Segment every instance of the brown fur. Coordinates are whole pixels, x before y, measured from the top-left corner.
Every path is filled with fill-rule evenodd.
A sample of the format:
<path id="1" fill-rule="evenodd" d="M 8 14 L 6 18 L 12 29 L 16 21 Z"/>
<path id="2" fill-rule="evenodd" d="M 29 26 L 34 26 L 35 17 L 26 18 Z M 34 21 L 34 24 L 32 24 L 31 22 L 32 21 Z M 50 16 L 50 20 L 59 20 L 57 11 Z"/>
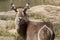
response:
<path id="1" fill-rule="evenodd" d="M 54 36 L 55 38 L 54 34 L 55 35 L 53 30 L 53 26 L 52 23 L 48 22 L 29 22 L 27 30 L 27 40 L 39 40 L 38 37 L 38 32 L 40 28 L 44 25 L 45 25 L 50 28 L 53 33 L 51 37 L 51 35 L 50 31 L 47 29 L 46 28 L 42 29 L 40 34 L 39 35 L 41 40 L 50 40 L 50 39 L 53 40 L 54 40 Z M 52 38 L 53 39 L 51 39 L 51 38 Z"/>

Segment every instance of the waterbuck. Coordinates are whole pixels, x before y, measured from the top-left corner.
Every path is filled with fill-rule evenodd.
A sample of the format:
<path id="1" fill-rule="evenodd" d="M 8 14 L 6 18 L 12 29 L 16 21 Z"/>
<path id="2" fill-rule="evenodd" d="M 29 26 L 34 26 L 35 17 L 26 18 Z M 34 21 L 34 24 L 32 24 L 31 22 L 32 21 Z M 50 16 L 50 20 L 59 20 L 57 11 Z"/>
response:
<path id="1" fill-rule="evenodd" d="M 40 22 L 30 21 L 27 16 L 26 11 L 29 7 L 28 5 L 24 8 L 17 8 L 19 9 L 15 8 L 17 9 L 12 8 L 18 13 L 16 14 L 15 23 L 17 31 L 24 39 L 25 40 L 54 40 L 55 36 L 53 29 L 53 27 L 52 23 L 48 22 Z"/>

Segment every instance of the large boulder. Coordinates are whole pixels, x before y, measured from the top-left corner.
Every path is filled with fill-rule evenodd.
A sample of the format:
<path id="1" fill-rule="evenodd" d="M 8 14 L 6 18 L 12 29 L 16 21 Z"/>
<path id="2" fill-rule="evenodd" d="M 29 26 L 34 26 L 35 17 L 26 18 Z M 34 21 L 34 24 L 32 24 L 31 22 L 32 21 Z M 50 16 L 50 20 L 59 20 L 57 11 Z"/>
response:
<path id="1" fill-rule="evenodd" d="M 57 22 L 59 22 L 60 20 L 60 6 L 47 5 L 40 5 L 32 7 L 28 10 L 27 11 L 26 13 L 28 14 L 30 18 L 37 19 L 41 19 L 47 21 L 48 20 L 54 23 Z"/>

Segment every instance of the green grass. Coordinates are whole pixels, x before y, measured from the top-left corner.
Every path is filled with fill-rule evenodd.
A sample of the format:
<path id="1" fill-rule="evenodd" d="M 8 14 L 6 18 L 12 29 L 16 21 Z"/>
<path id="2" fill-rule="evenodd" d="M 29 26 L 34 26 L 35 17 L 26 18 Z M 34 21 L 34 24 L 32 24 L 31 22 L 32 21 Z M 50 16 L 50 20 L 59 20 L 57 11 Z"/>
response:
<path id="1" fill-rule="evenodd" d="M 13 37 L 17 40 L 23 40 L 23 38 L 22 37 L 18 35 L 18 33 L 13 34 L 9 33 L 6 29 L 5 31 L 3 30 L 0 31 L 0 36 L 6 36 L 10 37 L 8 36 Z"/>

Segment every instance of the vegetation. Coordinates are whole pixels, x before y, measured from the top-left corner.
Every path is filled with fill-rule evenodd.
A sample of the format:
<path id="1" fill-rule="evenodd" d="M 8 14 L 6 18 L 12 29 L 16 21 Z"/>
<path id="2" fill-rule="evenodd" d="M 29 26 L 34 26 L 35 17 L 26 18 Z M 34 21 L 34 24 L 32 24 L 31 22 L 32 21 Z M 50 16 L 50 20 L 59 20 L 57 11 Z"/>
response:
<path id="1" fill-rule="evenodd" d="M 6 29 L 5 31 L 3 30 L 0 31 L 0 36 L 5 36 L 6 38 L 6 36 L 9 37 L 13 37 L 17 40 L 20 39 L 18 40 L 22 39 L 17 33 L 13 34 L 9 33 Z M 19 39 L 19 37 L 20 37 L 20 38 Z M 8 39 L 9 38 L 7 38 L 7 39 Z"/>

